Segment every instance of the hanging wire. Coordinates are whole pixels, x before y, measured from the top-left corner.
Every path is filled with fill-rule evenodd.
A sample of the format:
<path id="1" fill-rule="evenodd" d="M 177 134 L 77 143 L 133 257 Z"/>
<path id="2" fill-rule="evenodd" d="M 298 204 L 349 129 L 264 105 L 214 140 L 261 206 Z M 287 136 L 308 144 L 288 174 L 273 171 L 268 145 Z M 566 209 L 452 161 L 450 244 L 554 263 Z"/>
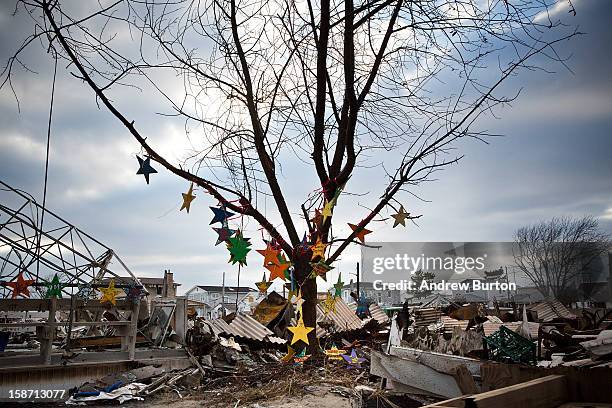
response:
<path id="1" fill-rule="evenodd" d="M 54 99 L 56 81 L 57 71 L 58 56 L 54 54 L 54 68 L 52 84 L 48 121 L 47 136 L 46 153 L 43 192 L 42 209 L 37 246 L 37 256 L 36 279 L 38 283 L 40 268 L 40 259 L 41 243 L 44 220 L 46 209 L 47 185 L 48 181 L 49 157 L 50 153 L 50 142 L 51 134 Z"/>

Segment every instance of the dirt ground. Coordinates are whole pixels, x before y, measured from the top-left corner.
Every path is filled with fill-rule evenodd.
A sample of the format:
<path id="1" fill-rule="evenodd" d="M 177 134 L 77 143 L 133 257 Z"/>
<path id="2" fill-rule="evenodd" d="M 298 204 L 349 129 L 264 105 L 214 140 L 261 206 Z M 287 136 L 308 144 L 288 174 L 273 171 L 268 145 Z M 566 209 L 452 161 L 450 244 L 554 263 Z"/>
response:
<path id="1" fill-rule="evenodd" d="M 201 395 L 192 395 L 181 399 L 176 395 L 168 394 L 150 399 L 140 402 L 131 402 L 123 404 L 122 407 L 134 407 L 169 408 L 169 404 L 173 408 L 194 408 L 198 407 L 215 408 L 236 408 L 240 407 L 261 408 L 319 408 L 323 407 L 352 408 L 351 399 L 329 391 L 333 388 L 332 387 L 322 386 L 301 395 L 289 396 L 291 397 L 283 396 L 267 399 L 263 398 L 256 402 L 244 402 L 234 396 L 227 395 L 223 398 L 207 398 L 207 394 Z"/>

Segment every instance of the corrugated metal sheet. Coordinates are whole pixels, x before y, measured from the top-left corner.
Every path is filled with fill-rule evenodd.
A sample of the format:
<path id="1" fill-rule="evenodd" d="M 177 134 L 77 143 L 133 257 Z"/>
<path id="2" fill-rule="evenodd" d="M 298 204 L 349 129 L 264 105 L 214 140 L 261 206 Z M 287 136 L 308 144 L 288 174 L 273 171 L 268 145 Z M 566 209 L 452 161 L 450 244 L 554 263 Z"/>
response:
<path id="1" fill-rule="evenodd" d="M 441 316 L 441 321 L 444 325 L 444 331 L 449 333 L 453 331 L 455 327 L 459 327 L 460 329 L 465 331 L 468 325 L 469 321 L 465 320 L 457 320 L 445 315 Z"/>
<path id="2" fill-rule="evenodd" d="M 241 337 L 264 341 L 268 335 L 273 335 L 273 332 L 251 317 L 240 313 L 239 312 L 229 325 L 229 326 L 233 331 L 234 335 Z"/>
<path id="3" fill-rule="evenodd" d="M 561 318 L 564 319 L 576 319 L 576 315 L 572 314 L 562 303 L 556 300 L 551 301 L 544 301 L 531 306 L 528 306 L 528 310 L 536 313 L 539 321 L 545 322 L 549 322 L 555 319 Z"/>
<path id="4" fill-rule="evenodd" d="M 360 329 L 362 326 L 362 321 L 356 316 L 355 311 L 350 308 L 341 298 L 338 298 L 336 304 L 336 310 L 325 315 L 323 306 L 321 303 L 317 304 L 317 319 L 316 336 L 319 338 L 323 337 L 329 334 L 327 330 L 319 324 L 332 323 L 334 330 L 332 331 L 341 333 Z M 295 318 L 291 321 L 293 326 L 295 324 Z"/>
<path id="5" fill-rule="evenodd" d="M 415 321 L 415 326 L 420 327 L 424 326 L 428 326 L 431 324 L 439 322 L 441 318 L 442 314 L 440 310 L 436 308 L 415 308 L 412 313 Z"/>
<path id="6" fill-rule="evenodd" d="M 223 334 L 248 339 L 279 344 L 284 344 L 287 340 L 274 336 L 273 332 L 251 317 L 242 313 L 238 313 L 234 319 L 228 324 L 222 319 L 207 320 L 206 322 L 210 325 L 214 333 L 217 335 Z"/>
<path id="7" fill-rule="evenodd" d="M 230 335 L 232 334 L 232 330 L 226 322 L 222 319 L 216 319 L 212 320 L 206 320 L 205 323 L 209 325 L 215 335 L 218 336 L 221 334 Z"/>
<path id="8" fill-rule="evenodd" d="M 362 327 L 362 321 L 356 315 L 341 298 L 337 298 L 334 312 L 328 313 L 327 317 L 333 321 L 336 331 L 339 332 L 351 331 L 359 329 Z M 320 321 L 326 318 L 322 304 L 317 304 L 317 320 Z"/>
<path id="9" fill-rule="evenodd" d="M 373 318 L 380 324 L 385 324 L 389 323 L 390 319 L 387 315 L 378 304 L 371 304 L 369 308 L 372 319 Z"/>
<path id="10" fill-rule="evenodd" d="M 483 327 L 485 336 L 489 336 L 499 330 L 501 326 L 504 326 L 513 331 L 517 330 L 520 324 L 520 322 L 495 323 L 487 321 L 487 322 L 483 323 Z"/>

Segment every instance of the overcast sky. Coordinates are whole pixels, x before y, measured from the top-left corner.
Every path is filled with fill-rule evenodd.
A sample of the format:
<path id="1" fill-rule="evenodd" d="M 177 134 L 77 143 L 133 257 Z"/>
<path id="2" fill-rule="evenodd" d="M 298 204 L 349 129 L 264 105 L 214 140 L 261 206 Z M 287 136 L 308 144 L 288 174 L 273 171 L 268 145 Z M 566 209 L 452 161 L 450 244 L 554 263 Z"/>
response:
<path id="1" fill-rule="evenodd" d="M 565 0 L 554 9 L 560 17 L 587 32 L 562 49 L 573 56 L 568 64 L 573 73 L 559 66 L 550 66 L 556 73 L 526 72 L 512 79 L 508 86 L 514 89 L 523 88 L 519 98 L 511 107 L 499 112 L 499 119 L 485 118 L 477 126 L 505 135 L 486 144 L 471 141 L 460 145 L 465 159 L 438 175 L 439 180 L 420 187 L 417 193 L 429 202 L 414 200 L 404 202 L 411 213 L 422 214 L 417 226 L 392 229 L 390 223 L 377 223 L 368 237 L 373 241 L 509 241 L 517 227 L 561 215 L 581 216 L 588 214 L 598 217 L 603 228 L 612 233 L 612 26 L 612 2 L 605 0 L 573 0 L 577 13 L 575 17 L 568 14 Z M 149 186 L 137 175 L 139 146 L 106 110 L 97 108 L 92 92 L 62 68 L 57 85 L 51 149 L 47 206 L 108 245 L 140 276 L 160 276 L 164 269 L 171 269 L 185 290 L 195 284 L 220 284 L 223 270 L 227 273 L 227 284 L 236 284 L 236 268 L 227 264 L 228 254 L 223 246 L 214 246 L 216 235 L 209 225 L 212 214 L 207 207 L 217 203 L 201 192 L 193 203 L 191 214 L 178 211 L 187 183 L 165 171 L 152 175 Z M 25 57 L 38 74 L 19 72 L 13 81 L 22 107 L 19 113 L 14 97 L 4 89 L 0 94 L 0 179 L 37 197 L 42 197 L 47 114 L 50 91 L 49 59 L 40 48 L 34 47 Z M 153 144 L 172 159 L 182 158 L 185 144 L 182 130 L 176 123 L 169 121 L 149 125 L 148 116 L 155 113 L 146 95 L 136 95 L 130 102 L 130 112 Z M 0 7 L 0 56 L 3 63 L 24 37 L 29 23 L 21 14 L 12 18 L 10 2 L 1 2 Z M 297 161 L 283 164 L 281 179 L 296 217 L 304 194 L 302 173 L 311 171 Z M 341 199 L 336 213 L 338 225 L 360 220 L 346 216 L 363 210 L 358 204 L 371 205 L 371 201 L 358 198 L 344 204 Z M 240 283 L 251 285 L 262 277 L 261 257 L 253 251 Z M 346 280 L 359 258 L 359 250 L 354 248 L 345 253 L 332 274 L 332 282 L 339 268 Z M 351 181 L 351 190 L 359 194 L 373 190 L 380 178 L 366 172 Z M 263 247 L 256 225 L 249 227 L 256 248 Z M 336 233 L 348 233 L 348 227 L 338 226 Z"/>

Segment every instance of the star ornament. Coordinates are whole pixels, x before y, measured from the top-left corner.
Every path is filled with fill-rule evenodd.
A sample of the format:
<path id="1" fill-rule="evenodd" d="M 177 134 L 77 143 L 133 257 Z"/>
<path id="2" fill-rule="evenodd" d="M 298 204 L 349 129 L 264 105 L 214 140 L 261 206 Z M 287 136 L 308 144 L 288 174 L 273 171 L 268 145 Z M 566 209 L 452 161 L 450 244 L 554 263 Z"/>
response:
<path id="1" fill-rule="evenodd" d="M 394 222 L 393 227 L 394 228 L 401 224 L 401 225 L 405 227 L 406 226 L 405 221 L 410 215 L 411 214 L 406 212 L 403 206 L 401 206 L 399 210 L 396 214 L 393 214 L 390 216 L 394 218 Z"/>
<path id="2" fill-rule="evenodd" d="M 180 209 L 181 212 L 184 208 L 189 214 L 191 202 L 197 197 L 193 194 L 193 184 L 192 182 L 187 193 L 182 193 L 183 201 L 183 203 Z"/>
<path id="3" fill-rule="evenodd" d="M 326 258 L 325 257 L 325 250 L 328 244 L 326 244 L 322 242 L 320 236 L 315 243 L 310 248 L 312 252 L 312 255 L 311 260 L 313 260 L 318 257 L 322 259 Z"/>
<path id="4" fill-rule="evenodd" d="M 102 294 L 100 301 L 102 303 L 108 302 L 116 306 L 116 297 L 123 292 L 115 287 L 115 280 L 111 279 L 107 288 L 97 288 Z"/>
<path id="5" fill-rule="evenodd" d="M 128 299 L 132 300 L 139 299 L 140 299 L 145 296 L 142 286 L 133 283 L 128 286 L 129 287 L 124 288 L 124 291 Z"/>
<path id="6" fill-rule="evenodd" d="M 342 353 L 343 355 L 343 350 L 337 348 L 336 344 L 332 344 L 331 348 L 327 350 L 324 351 L 325 355 L 329 360 L 333 360 L 338 361 L 343 360 Z"/>
<path id="7" fill-rule="evenodd" d="M 224 225 L 220 228 L 213 227 L 213 229 L 218 235 L 217 240 L 215 246 L 219 245 L 221 243 L 226 242 L 227 244 L 228 240 L 238 231 L 230 229 L 227 225 Z"/>
<path id="8" fill-rule="evenodd" d="M 331 200 L 326 202 L 321 212 L 321 215 L 323 223 L 325 223 L 328 217 L 331 217 L 333 213 L 333 209 L 335 205 L 335 198 Z"/>
<path id="9" fill-rule="evenodd" d="M 317 276 L 321 278 L 325 281 L 327 281 L 326 275 L 328 271 L 329 271 L 334 268 L 326 263 L 325 261 L 321 260 L 317 261 L 319 262 L 310 262 L 310 265 L 312 269 L 311 277 L 316 278 Z"/>
<path id="10" fill-rule="evenodd" d="M 48 298 L 62 298 L 62 290 L 66 285 L 61 283 L 57 274 L 55 274 L 51 281 L 46 284 L 47 290 L 45 297 Z"/>
<path id="11" fill-rule="evenodd" d="M 230 253 L 230 261 L 233 265 L 237 263 L 242 266 L 247 265 L 246 258 L 248 253 L 251 249 L 251 243 L 249 242 L 249 238 L 244 238 L 239 230 L 235 236 L 228 239 L 227 247 Z"/>
<path id="12" fill-rule="evenodd" d="M 272 282 L 267 280 L 264 272 L 261 282 L 256 282 L 256 285 L 260 293 L 266 293 L 269 288 L 272 284 Z"/>
<path id="13" fill-rule="evenodd" d="M 324 315 L 326 316 L 330 313 L 335 313 L 336 311 L 336 303 L 338 299 L 338 298 L 334 297 L 329 293 L 328 292 L 325 301 L 324 299 L 323 305 Z"/>
<path id="14" fill-rule="evenodd" d="M 145 157 L 147 158 L 143 159 L 139 156 L 137 156 L 137 158 L 139 162 L 139 168 L 136 174 L 138 175 L 143 174 L 148 185 L 150 181 L 150 178 L 149 180 L 150 174 L 157 173 L 157 171 L 151 166 L 150 161 L 150 157 Z"/>
<path id="15" fill-rule="evenodd" d="M 304 362 L 308 360 L 311 356 L 310 354 L 306 355 L 306 348 L 303 348 L 300 353 L 296 354 L 294 357 L 294 366 L 303 366 Z"/>
<path id="16" fill-rule="evenodd" d="M 265 266 L 270 272 L 270 278 L 269 278 L 271 281 L 277 278 L 279 278 L 284 281 L 286 280 L 286 273 L 285 273 L 291 264 L 290 262 L 284 262 L 280 261 L 282 262 L 278 264 L 270 264 Z"/>
<path id="17" fill-rule="evenodd" d="M 226 210 L 224 206 L 220 207 L 208 207 L 213 211 L 214 215 L 214 216 L 209 225 L 210 225 L 214 224 L 218 222 L 222 224 L 222 225 L 226 225 L 226 219 L 236 214 L 230 212 Z"/>
<path id="18" fill-rule="evenodd" d="M 337 283 L 333 285 L 335 293 L 334 294 L 335 297 L 337 297 L 341 296 L 342 289 L 344 285 L 344 282 L 341 281 L 341 275 L 339 274 L 338 278 Z"/>
<path id="19" fill-rule="evenodd" d="M 372 231 L 365 228 L 361 228 L 357 225 L 349 223 L 348 224 L 354 233 L 355 231 L 355 237 L 361 241 L 363 243 L 365 243 L 365 235 L 370 234 Z"/>
<path id="20" fill-rule="evenodd" d="M 275 248 L 269 242 L 265 249 L 261 250 L 256 250 L 256 253 L 257 252 L 263 256 L 264 256 L 264 266 L 271 264 L 279 265 L 279 256 L 281 252 L 279 249 Z"/>
<path id="21" fill-rule="evenodd" d="M 301 314 L 302 308 L 302 306 L 305 301 L 302 297 L 301 291 L 299 289 L 296 296 L 295 295 L 295 300 L 294 304 L 296 305 L 296 312 Z"/>
<path id="22" fill-rule="evenodd" d="M 89 283 L 85 283 L 83 284 L 78 286 L 77 292 L 75 295 L 76 297 L 85 301 L 87 301 L 95 297 L 94 294 L 94 290 L 90 284 Z"/>
<path id="23" fill-rule="evenodd" d="M 316 210 L 315 208 L 315 213 L 313 217 L 312 219 L 311 217 L 311 221 L 315 226 L 319 226 L 321 224 L 322 218 L 321 211 L 317 208 Z"/>
<path id="24" fill-rule="evenodd" d="M 309 345 L 308 334 L 315 328 L 311 327 L 305 327 L 302 317 L 300 313 L 300 317 L 296 325 L 297 326 L 291 326 L 287 329 L 292 332 L 293 336 L 290 345 L 292 345 L 301 340 L 306 344 Z"/>
<path id="25" fill-rule="evenodd" d="M 288 346 L 287 345 L 288 351 L 287 349 L 287 354 L 281 358 L 281 362 L 286 363 L 290 362 L 293 358 L 295 354 L 295 350 L 292 347 Z"/>
<path id="26" fill-rule="evenodd" d="M 28 287 L 34 283 L 34 280 L 26 279 L 23 278 L 23 270 L 17 276 L 16 280 L 6 283 L 6 287 L 7 286 L 12 288 L 12 299 L 14 299 L 21 295 L 21 296 L 29 298 L 30 294 Z"/>
<path id="27" fill-rule="evenodd" d="M 342 358 L 347 362 L 349 367 L 353 367 L 357 368 L 361 367 L 361 363 L 365 361 L 366 360 L 365 358 L 361 358 L 357 356 L 355 349 L 352 349 L 350 355 L 348 355 L 342 354 Z"/>

